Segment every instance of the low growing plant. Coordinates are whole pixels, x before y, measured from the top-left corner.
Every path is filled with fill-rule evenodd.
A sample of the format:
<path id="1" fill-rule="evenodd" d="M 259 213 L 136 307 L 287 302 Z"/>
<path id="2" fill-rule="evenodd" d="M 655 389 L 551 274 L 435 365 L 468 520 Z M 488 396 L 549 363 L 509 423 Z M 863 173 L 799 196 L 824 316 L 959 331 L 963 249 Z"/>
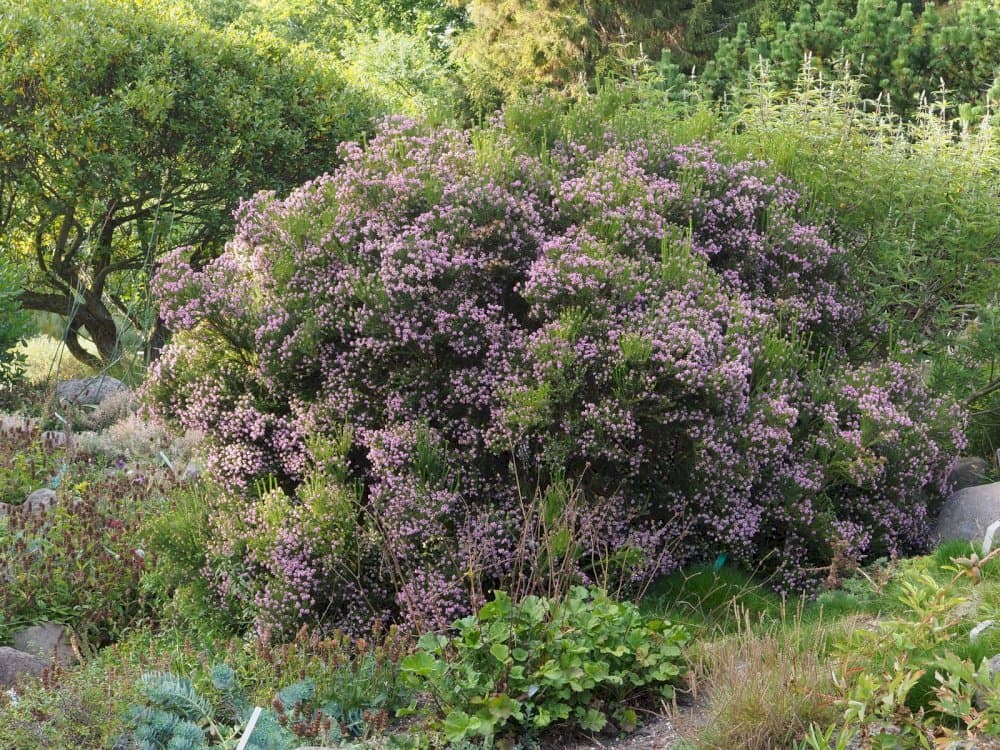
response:
<path id="1" fill-rule="evenodd" d="M 0 519 L 0 559 L 4 560 L 0 593 L 0 609 L 4 622 L 0 622 L 0 640 L 5 636 L 4 630 L 47 620 L 70 625 L 84 643 L 95 647 L 106 644 L 139 621 L 152 615 L 150 603 L 139 584 L 147 562 L 138 533 L 138 521 L 150 488 L 132 478 L 120 475 L 111 477 L 82 479 L 60 490 L 56 505 L 40 516 L 14 512 Z"/>
<path id="2" fill-rule="evenodd" d="M 167 672 L 147 673 L 140 679 L 139 688 L 145 700 L 143 706 L 133 706 L 129 716 L 134 725 L 133 737 L 142 750 L 197 750 L 214 747 L 230 750 L 235 748 L 249 728 L 251 732 L 250 739 L 244 746 L 250 750 L 289 750 L 297 745 L 301 736 L 320 737 L 323 741 L 330 739 L 335 724 L 330 715 L 312 706 L 315 690 L 314 685 L 307 681 L 297 682 L 278 692 L 272 708 L 260 712 L 254 727 L 248 727 L 254 709 L 238 685 L 234 670 L 225 664 L 212 668 L 211 683 L 214 690 L 211 698 L 199 693 L 190 680 Z"/>
<path id="3" fill-rule="evenodd" d="M 875 630 L 856 630 L 840 645 L 842 664 L 838 684 L 841 721 L 823 728 L 812 725 L 799 746 L 803 750 L 843 750 L 859 737 L 872 748 L 972 748 L 980 737 L 1000 736 L 1000 675 L 994 674 L 986 658 L 976 661 L 955 655 L 968 637 L 961 628 L 964 618 L 958 608 L 968 600 L 969 593 L 962 588 L 963 580 L 979 584 L 989 563 L 1000 555 L 998 549 L 981 558 L 975 553 L 954 560 L 947 568 L 955 574 L 943 583 L 925 571 L 902 581 L 901 601 L 907 609 L 902 616 L 879 622 Z"/>
<path id="4" fill-rule="evenodd" d="M 673 684 L 683 672 L 682 649 L 687 640 L 687 631 L 664 620 L 644 618 L 633 604 L 613 601 L 600 591 L 576 586 L 561 600 L 529 596 L 516 603 L 500 590 L 474 615 L 455 622 L 456 636 L 428 634 L 421 637 L 416 651 L 401 662 L 402 670 L 413 686 L 430 694 L 436 713 L 432 723 L 451 742 L 495 736 L 519 730 L 538 731 L 559 722 L 598 732 L 612 720 L 620 727 L 634 727 L 638 718 L 630 705 L 638 696 L 658 691 L 665 698 L 673 695 Z"/>

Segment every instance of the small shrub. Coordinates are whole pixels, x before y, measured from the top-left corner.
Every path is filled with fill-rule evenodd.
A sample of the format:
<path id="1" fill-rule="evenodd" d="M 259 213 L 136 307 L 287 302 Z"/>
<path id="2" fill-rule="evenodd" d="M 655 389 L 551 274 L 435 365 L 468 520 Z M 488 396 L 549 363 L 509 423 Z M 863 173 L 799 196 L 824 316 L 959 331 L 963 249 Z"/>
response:
<path id="1" fill-rule="evenodd" d="M 134 737 L 143 750 L 193 750 L 210 746 L 233 748 L 244 734 L 253 709 L 237 684 L 234 671 L 228 666 L 220 665 L 212 668 L 212 686 L 216 694 L 214 701 L 198 693 L 190 680 L 168 673 L 146 673 L 140 680 L 139 687 L 146 705 L 134 707 L 129 718 L 135 724 Z M 295 731 L 285 726 L 291 721 L 297 722 L 302 713 L 311 710 L 307 704 L 314 696 L 314 687 L 309 682 L 298 682 L 283 690 L 276 699 L 276 709 L 262 712 L 245 747 L 257 750 L 289 750 L 297 744 Z M 321 731 L 330 726 L 329 717 L 318 721 Z"/>
<path id="2" fill-rule="evenodd" d="M 322 634 L 301 629 L 291 641 L 279 644 L 256 639 L 248 658 L 241 660 L 239 671 L 247 685 L 255 685 L 257 695 L 268 686 L 306 678 L 312 680 L 326 710 L 339 722 L 344 736 L 367 738 L 386 729 L 397 710 L 405 705 L 413 695 L 403 682 L 399 664 L 412 647 L 412 641 L 397 629 L 391 628 L 387 631 L 377 628 L 365 637 L 354 637 L 338 632 Z"/>
<path id="3" fill-rule="evenodd" d="M 805 750 L 827 750 L 832 746 L 843 749 L 856 736 L 876 747 L 926 747 L 932 739 L 937 747 L 973 747 L 981 737 L 1000 736 L 1000 677 L 991 673 L 985 657 L 975 660 L 957 655 L 955 651 L 970 651 L 966 617 L 957 609 L 968 601 L 970 593 L 962 582 L 980 583 L 1000 553 L 997 549 L 982 559 L 974 552 L 963 558 L 954 558 L 946 568 L 955 574 L 943 583 L 926 571 L 912 574 L 902 579 L 900 599 L 906 608 L 899 617 L 881 620 L 874 630 L 855 630 L 838 645 L 842 662 L 837 681 L 838 705 L 842 712 L 841 720 L 822 729 L 813 725 L 799 746 Z"/>
<path id="4" fill-rule="evenodd" d="M 154 513 L 148 515 L 142 520 L 140 534 L 150 560 L 141 579 L 142 590 L 155 602 L 163 620 L 184 628 L 201 632 L 233 630 L 237 628 L 216 605 L 208 582 L 202 574 L 206 565 L 210 534 L 208 494 L 215 489 L 196 485 L 176 489 Z"/>
<path id="5" fill-rule="evenodd" d="M 656 689 L 669 698 L 673 684 L 682 673 L 681 650 L 688 638 L 684 629 L 662 620 L 644 619 L 633 605 L 611 601 L 603 592 L 576 587 L 561 601 L 530 596 L 516 603 L 500 591 L 474 615 L 455 622 L 457 634 L 450 638 L 432 633 L 421 638 L 416 652 L 402 660 L 401 669 L 415 687 L 429 692 L 441 714 L 438 726 L 450 743 L 477 737 L 490 738 L 519 728 L 538 730 L 563 722 L 591 731 L 601 731 L 612 717 L 621 726 L 634 726 L 636 719 L 628 704 L 639 695 Z"/>

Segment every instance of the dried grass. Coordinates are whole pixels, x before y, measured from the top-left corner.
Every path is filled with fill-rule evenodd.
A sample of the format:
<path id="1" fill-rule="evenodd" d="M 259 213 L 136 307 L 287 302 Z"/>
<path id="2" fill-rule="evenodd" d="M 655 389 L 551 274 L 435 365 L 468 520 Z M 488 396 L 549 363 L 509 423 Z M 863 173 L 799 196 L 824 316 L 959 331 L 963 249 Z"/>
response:
<path id="1" fill-rule="evenodd" d="M 790 618 L 784 612 L 780 623 L 755 622 L 747 610 L 740 608 L 736 615 L 739 626 L 734 634 L 707 643 L 692 659 L 690 678 L 693 690 L 704 693 L 708 717 L 695 740 L 695 747 L 714 750 L 786 750 L 802 737 L 811 723 L 826 725 L 834 719 L 833 698 L 835 691 L 831 667 L 824 655 L 827 643 L 841 627 L 802 623 L 801 609 Z"/>

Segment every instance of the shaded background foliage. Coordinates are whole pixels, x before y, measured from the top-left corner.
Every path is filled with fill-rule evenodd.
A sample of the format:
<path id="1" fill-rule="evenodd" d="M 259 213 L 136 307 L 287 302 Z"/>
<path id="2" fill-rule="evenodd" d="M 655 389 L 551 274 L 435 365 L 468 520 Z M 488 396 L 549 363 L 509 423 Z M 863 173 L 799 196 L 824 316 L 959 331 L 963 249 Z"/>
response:
<path id="1" fill-rule="evenodd" d="M 364 97 L 351 92 L 323 55 L 283 43 L 268 33 L 213 32 L 175 3 L 64 2 L 53 0 L 7 7 L 0 30 L 0 199 L 0 239 L 7 255 L 23 262 L 29 273 L 21 300 L 26 308 L 66 316 L 65 342 L 74 356 L 94 366 L 107 365 L 117 357 L 123 324 L 152 337 L 158 330 L 143 296 L 149 273 L 165 248 L 189 243 L 205 258 L 218 250 L 232 226 L 230 214 L 240 196 L 261 188 L 287 189 L 331 164 L 340 139 L 358 136 L 368 125 L 372 106 Z M 78 340 L 82 331 L 96 344 L 96 356 L 85 350 Z"/>

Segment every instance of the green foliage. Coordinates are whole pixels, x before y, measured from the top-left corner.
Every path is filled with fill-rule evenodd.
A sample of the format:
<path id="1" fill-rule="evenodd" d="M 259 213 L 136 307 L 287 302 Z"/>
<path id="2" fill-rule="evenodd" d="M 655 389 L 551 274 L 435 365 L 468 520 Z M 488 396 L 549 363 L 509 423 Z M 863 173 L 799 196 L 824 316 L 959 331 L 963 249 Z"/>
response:
<path id="1" fill-rule="evenodd" d="M 142 578 L 142 588 L 156 603 L 164 620 L 172 621 L 187 629 L 209 632 L 225 632 L 234 629 L 234 625 L 213 600 L 208 583 L 201 573 L 205 565 L 209 535 L 209 508 L 208 495 L 216 489 L 199 484 L 190 487 L 181 487 L 172 493 L 167 503 L 156 512 L 143 519 L 141 535 L 151 560 Z"/>
<path id="2" fill-rule="evenodd" d="M 66 466 L 67 457 L 65 449 L 47 449 L 34 431 L 24 433 L 2 431 L 0 435 L 0 502 L 16 505 L 20 505 L 30 493 L 38 489 L 51 486 L 54 479 Z"/>
<path id="3" fill-rule="evenodd" d="M 232 750 L 243 737 L 255 708 L 232 667 L 223 664 L 212 667 L 210 683 L 200 690 L 191 680 L 168 672 L 145 673 L 139 682 L 142 704 L 133 706 L 129 713 L 134 739 L 143 750 L 184 750 L 209 747 Z M 306 677 L 278 690 L 269 706 L 262 710 L 245 747 L 251 750 L 291 750 L 306 741 L 328 745 L 366 735 L 371 730 L 367 722 L 372 715 L 367 709 L 330 701 L 322 703 L 314 680 Z"/>
<path id="4" fill-rule="evenodd" d="M 453 71 L 445 62 L 429 37 L 381 28 L 373 34 L 357 34 L 350 45 L 342 51 L 343 62 L 341 68 L 346 80 L 385 105 L 390 111 L 413 115 L 429 113 L 447 117 L 455 110 L 459 97 L 457 82 Z"/>
<path id="5" fill-rule="evenodd" d="M 28 332 L 28 314 L 23 310 L 19 297 L 21 291 L 22 279 L 16 268 L 6 258 L 0 258 L 0 390 L 14 383 L 23 371 L 24 356 L 13 349 L 25 340 Z"/>
<path id="6" fill-rule="evenodd" d="M 763 60 L 782 91 L 791 90 L 804 67 L 814 67 L 828 75 L 845 69 L 861 78 L 860 96 L 867 101 L 879 100 L 907 118 L 918 113 L 921 102 L 943 89 L 952 107 L 951 114 L 983 116 L 987 93 L 995 102 L 1000 91 L 1000 48 L 996 41 L 1000 32 L 1000 9 L 990 0 L 968 0 L 943 4 L 866 0 L 850 3 L 826 0 L 818 3 L 803 1 L 793 13 L 789 7 L 770 16 L 765 8 L 759 34 L 751 24 L 742 23 L 720 43 L 715 57 L 706 64 L 698 84 L 703 92 L 718 98 L 730 96 L 746 87 L 759 60 Z M 687 70 L 667 53 L 659 66 L 671 86 L 686 86 L 680 74 Z"/>
<path id="7" fill-rule="evenodd" d="M 672 0 L 666 3 L 648 0 L 584 2 L 573 0 L 542 2 L 535 0 L 464 0 L 472 27 L 459 40 L 455 56 L 473 100 L 488 108 L 509 97 L 546 88 L 586 87 L 598 77 L 631 78 L 643 73 L 647 58 L 658 59 L 662 50 L 673 48 L 679 65 L 686 68 L 712 54 L 720 32 L 740 18 L 752 17 L 752 0 Z"/>
<path id="8" fill-rule="evenodd" d="M 465 13 L 457 4 L 441 0 L 393 0 L 387 3 L 367 0 L 253 0 L 247 3 L 228 0 L 190 0 L 195 12 L 215 28 L 253 32 L 262 30 L 295 44 L 305 44 L 336 56 L 338 69 L 354 88 L 369 95 L 384 108 L 395 113 L 453 113 L 458 101 L 458 88 L 454 68 L 447 61 L 452 35 L 465 25 Z"/>
<path id="9" fill-rule="evenodd" d="M 43 750 L 49 748 L 107 748 L 120 747 L 125 731 L 124 717 L 130 704 L 136 699 L 134 685 L 141 671 L 122 650 L 115 649 L 103 652 L 70 670 L 54 668 L 46 678 L 21 691 L 16 702 L 5 702 L 6 694 L 0 695 L 0 749 L 5 750 Z"/>
<path id="10" fill-rule="evenodd" d="M 1000 266 L 993 261 L 1000 236 L 1000 145 L 990 121 L 962 128 L 938 110 L 924 109 L 915 122 L 905 124 L 885 113 L 866 111 L 859 100 L 858 79 L 849 76 L 824 84 L 812 73 L 802 75 L 791 94 L 782 99 L 776 95 L 774 80 L 762 73 L 739 107 L 730 130 L 722 136 L 737 153 L 771 160 L 775 169 L 809 188 L 815 214 L 835 223 L 846 240 L 857 248 L 858 275 L 877 335 L 874 345 L 891 348 L 904 343 L 929 360 L 932 384 L 967 401 L 974 413 L 969 433 L 973 449 L 986 456 L 1000 445 L 1000 393 L 997 386 Z"/>
<path id="11" fill-rule="evenodd" d="M 537 730 L 565 721 L 589 731 L 599 731 L 609 722 L 608 711 L 621 726 L 635 723 L 626 702 L 647 689 L 658 688 L 665 697 L 672 694 L 671 684 L 682 674 L 681 651 L 687 640 L 685 629 L 660 619 L 645 619 L 633 604 L 615 602 L 598 590 L 574 587 L 564 599 L 557 600 L 528 596 L 516 604 L 501 590 L 474 615 L 455 622 L 458 633 L 452 638 L 429 633 L 421 638 L 416 651 L 401 662 L 402 671 L 415 687 L 430 692 L 441 712 L 438 727 L 450 742 L 497 735 L 518 727 Z"/>
<path id="12" fill-rule="evenodd" d="M 147 673 L 140 679 L 139 688 L 145 705 L 132 707 L 129 717 L 135 728 L 133 735 L 141 750 L 194 750 L 207 747 L 234 748 L 242 737 L 253 710 L 236 683 L 234 670 L 221 664 L 212 669 L 212 686 L 214 690 L 214 700 L 199 694 L 190 680 L 167 672 Z M 297 746 L 294 734 L 283 727 L 279 720 L 285 715 L 269 709 L 261 714 L 245 747 L 255 750 L 283 750 Z M 312 697 L 312 687 L 305 683 L 289 686 L 284 693 L 290 705 L 301 705 Z"/>
<path id="13" fill-rule="evenodd" d="M 882 619 L 876 629 L 855 630 L 839 646 L 842 662 L 838 702 L 843 714 L 839 725 L 823 729 L 813 726 L 799 748 L 817 750 L 846 748 L 854 737 L 862 737 L 874 748 L 930 748 L 932 738 L 936 747 L 967 747 L 981 737 L 1000 735 L 1000 675 L 992 674 L 985 657 L 975 659 L 955 653 L 968 648 L 967 623 L 959 608 L 978 595 L 963 589 L 963 581 L 978 585 L 998 554 L 996 550 L 982 559 L 975 553 L 953 560 L 944 568 L 954 574 L 943 582 L 926 571 L 903 576 L 899 598 L 905 608 L 899 617 Z"/>
<path id="14" fill-rule="evenodd" d="M 406 32 L 417 38 L 428 38 L 438 47 L 446 42 L 446 35 L 463 24 L 464 14 L 457 4 L 440 0 L 250 0 L 189 0 L 196 13 L 216 29 L 231 27 L 254 31 L 262 28 L 293 43 L 305 42 L 324 50 L 344 53 L 357 35 L 374 35 L 384 31 L 394 34 Z"/>
<path id="15" fill-rule="evenodd" d="M 669 613 L 670 618 L 696 631 L 729 631 L 738 624 L 734 619 L 738 611 L 748 612 L 756 618 L 769 618 L 779 615 L 784 599 L 766 587 L 766 583 L 731 565 L 716 568 L 712 565 L 698 565 L 661 578 L 653 584 L 641 603 L 644 613 Z"/>
<path id="16" fill-rule="evenodd" d="M 357 136 L 368 127 L 371 108 L 366 99 L 348 90 L 331 56 L 292 46 L 268 34 L 210 30 L 182 6 L 168 0 L 69 2 L 65 0 L 43 0 L 9 6 L 0 25 L 0 242 L 31 269 L 21 299 L 26 308 L 69 316 L 65 340 L 73 356 L 95 366 L 111 362 L 119 355 L 122 331 L 115 315 L 126 316 L 129 325 L 148 335 L 155 327 L 155 314 L 143 295 L 158 254 L 168 247 L 190 245 L 203 256 L 218 250 L 232 225 L 231 213 L 241 198 L 259 189 L 285 190 L 334 166 L 340 140 Z M 78 337 L 84 329 L 97 348 L 97 357 L 83 349 Z"/>
<path id="17" fill-rule="evenodd" d="M 152 615 L 151 604 L 139 585 L 147 559 L 137 532 L 141 511 L 161 498 L 160 490 L 149 486 L 148 476 L 133 477 L 84 456 L 74 456 L 63 450 L 50 453 L 41 447 L 34 436 L 0 435 L 0 480 L 20 496 L 12 499 L 19 503 L 25 499 L 25 490 L 58 484 L 56 503 L 44 513 L 32 512 L 16 506 L 8 513 L 0 515 L 0 558 L 3 562 L 4 584 L 0 589 L 0 641 L 11 629 L 41 621 L 52 621 L 71 625 L 83 643 L 96 647 L 114 640 L 134 624 Z"/>

